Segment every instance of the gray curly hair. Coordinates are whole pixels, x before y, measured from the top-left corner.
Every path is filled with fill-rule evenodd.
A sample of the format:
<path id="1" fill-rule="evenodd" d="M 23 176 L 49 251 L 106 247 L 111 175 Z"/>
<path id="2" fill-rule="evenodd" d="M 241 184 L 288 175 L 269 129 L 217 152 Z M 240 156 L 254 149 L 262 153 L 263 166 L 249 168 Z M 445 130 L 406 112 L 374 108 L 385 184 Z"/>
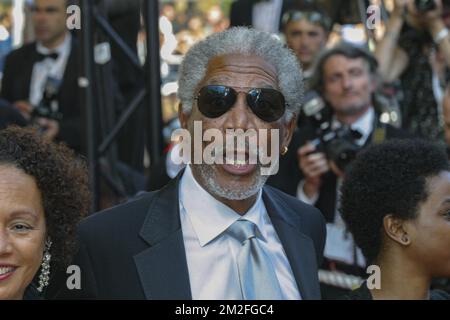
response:
<path id="1" fill-rule="evenodd" d="M 206 73 L 208 62 L 215 57 L 230 54 L 255 55 L 260 57 L 275 67 L 278 78 L 278 84 L 281 91 L 285 98 L 287 104 L 285 116 L 288 121 L 295 115 L 299 114 L 303 98 L 303 79 L 301 67 L 294 53 L 286 47 L 274 36 L 268 33 L 245 27 L 234 27 L 225 31 L 211 35 L 193 46 L 185 56 L 180 68 L 178 96 L 182 104 L 184 113 L 190 113 L 192 109 L 197 88 L 199 84 L 203 79 Z"/>

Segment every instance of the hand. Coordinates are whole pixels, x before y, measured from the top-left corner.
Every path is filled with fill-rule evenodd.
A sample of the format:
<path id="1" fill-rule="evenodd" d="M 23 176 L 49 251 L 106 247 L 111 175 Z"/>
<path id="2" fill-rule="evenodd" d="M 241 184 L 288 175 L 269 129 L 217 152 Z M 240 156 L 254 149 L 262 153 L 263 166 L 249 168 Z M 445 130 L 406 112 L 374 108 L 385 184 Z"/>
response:
<path id="1" fill-rule="evenodd" d="M 13 104 L 20 112 L 25 119 L 29 121 L 31 119 L 31 115 L 33 110 L 33 108 L 29 102 L 21 100 L 22 101 L 17 101 Z"/>
<path id="2" fill-rule="evenodd" d="M 307 196 L 311 198 L 319 193 L 320 186 L 322 181 L 321 176 L 330 170 L 327 159 L 324 153 L 316 152 L 316 148 L 312 143 L 308 143 L 298 149 L 297 154 L 300 168 L 304 175 L 305 179 L 304 191 Z"/>
<path id="3" fill-rule="evenodd" d="M 330 161 L 329 163 L 331 171 L 337 176 L 343 178 L 344 178 L 344 172 L 340 170 L 336 164 L 335 165 L 334 161 Z"/>
<path id="4" fill-rule="evenodd" d="M 404 13 L 405 13 L 408 2 L 408 0 L 395 0 L 394 3 L 394 8 L 392 14 L 398 17 L 403 17 Z"/>
<path id="5" fill-rule="evenodd" d="M 425 25 L 434 37 L 435 36 L 434 32 L 435 33 L 439 32 L 441 29 L 445 27 L 442 17 L 443 10 L 442 1 L 440 0 L 435 0 L 436 6 L 436 8 L 430 11 L 426 12 L 423 16 Z"/>
<path id="6" fill-rule="evenodd" d="M 36 122 L 43 130 L 43 134 L 42 132 L 44 138 L 50 141 L 52 141 L 56 138 L 59 133 L 59 124 L 57 121 L 45 118 L 38 118 L 37 117 Z"/>

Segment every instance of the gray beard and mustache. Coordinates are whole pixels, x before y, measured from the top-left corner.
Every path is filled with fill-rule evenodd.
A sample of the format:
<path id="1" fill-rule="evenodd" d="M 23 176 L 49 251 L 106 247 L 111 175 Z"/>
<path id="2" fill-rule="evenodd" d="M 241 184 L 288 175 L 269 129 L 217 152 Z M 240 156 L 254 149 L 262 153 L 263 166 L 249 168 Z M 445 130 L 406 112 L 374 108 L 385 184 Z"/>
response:
<path id="1" fill-rule="evenodd" d="M 204 164 L 195 165 L 196 170 L 201 177 L 205 185 L 204 187 L 208 192 L 217 197 L 229 200 L 245 200 L 257 194 L 263 187 L 270 175 L 261 175 L 261 164 L 256 164 L 256 171 L 253 175 L 253 180 L 250 185 L 251 186 L 241 184 L 239 175 L 227 185 L 220 185 L 218 177 L 217 164 L 212 165 Z M 249 144 L 246 142 L 245 146 L 250 158 L 258 159 L 259 151 L 249 148 Z M 224 146 L 218 149 L 218 153 L 220 156 L 224 156 L 224 161 L 227 153 L 226 147 Z M 234 155 L 234 150 L 230 153 Z M 215 152 L 212 153 L 216 156 Z"/>
<path id="2" fill-rule="evenodd" d="M 249 187 L 241 185 L 237 177 L 235 182 L 225 186 L 219 184 L 218 181 L 217 172 L 212 165 L 201 164 L 203 165 L 196 165 L 196 170 L 200 175 L 205 184 L 205 189 L 213 195 L 224 199 L 233 200 L 242 200 L 247 199 L 257 194 L 262 188 L 266 182 L 269 177 L 268 175 L 261 175 L 260 171 L 260 167 L 258 164 L 256 173 L 254 176 L 254 180 Z"/>

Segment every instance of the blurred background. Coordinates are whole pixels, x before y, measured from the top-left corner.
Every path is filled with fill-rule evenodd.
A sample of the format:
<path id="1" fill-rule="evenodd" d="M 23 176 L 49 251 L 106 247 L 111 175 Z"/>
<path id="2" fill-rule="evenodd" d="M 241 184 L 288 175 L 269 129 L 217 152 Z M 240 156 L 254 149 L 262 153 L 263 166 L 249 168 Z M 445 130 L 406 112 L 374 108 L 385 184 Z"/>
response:
<path id="1" fill-rule="evenodd" d="M 5 64 L 8 54 L 14 50 L 37 42 L 36 25 L 40 23 L 45 27 L 52 20 L 51 12 L 40 12 L 35 6 L 55 5 L 62 1 L 67 6 L 74 4 L 81 8 L 81 29 L 70 30 L 71 35 L 76 39 L 76 59 L 67 64 L 73 65 L 74 76 L 72 92 L 81 92 L 75 96 L 80 100 L 78 114 L 73 115 L 80 127 L 66 139 L 56 134 L 55 138 L 66 142 L 89 161 L 95 196 L 95 209 L 108 207 L 125 200 L 142 191 L 156 189 L 165 183 L 179 168 L 172 168 L 166 157 L 172 146 L 171 134 L 179 125 L 177 119 L 178 101 L 176 93 L 179 66 L 185 54 L 192 45 L 213 33 L 222 31 L 233 25 L 248 25 L 271 32 L 290 45 L 286 38 L 286 14 L 290 11 L 319 12 L 318 21 L 312 14 L 309 21 L 326 27 L 326 42 L 321 51 L 343 41 L 366 48 L 375 53 L 380 42 L 386 38 L 388 21 L 396 5 L 394 0 L 296 0 L 162 0 L 158 1 L 120 0 L 69 1 L 61 0 L 0 0 L 0 77 L 7 77 Z M 403 93 L 398 79 L 381 79 L 379 98 L 389 102 L 381 115 L 384 122 L 401 127 L 401 102 Z M 24 78 L 12 77 L 2 81 L 3 102 L 17 106 L 17 98 L 8 98 L 6 91 L 10 91 L 14 81 L 30 81 L 29 76 Z M 442 1 L 441 20 L 448 23 L 449 11 L 448 1 Z M 44 106 L 57 98 L 44 90 L 44 96 L 48 99 L 35 104 Z M 262 13 L 274 13 L 265 19 L 255 16 L 256 8 Z M 87 87 L 82 85 L 86 79 L 95 80 L 95 86 Z M 417 5 L 431 5 L 434 1 L 411 1 Z M 11 75 L 26 65 L 10 66 Z M 446 87 L 445 78 L 441 84 L 441 100 Z M 305 75 L 313 70 L 304 64 Z M 72 142 L 73 135 L 82 141 Z M 61 115 L 55 114 L 53 120 L 57 121 Z M 63 122 L 59 131 L 65 131 Z M 47 89 L 48 82 L 41 86 Z"/>

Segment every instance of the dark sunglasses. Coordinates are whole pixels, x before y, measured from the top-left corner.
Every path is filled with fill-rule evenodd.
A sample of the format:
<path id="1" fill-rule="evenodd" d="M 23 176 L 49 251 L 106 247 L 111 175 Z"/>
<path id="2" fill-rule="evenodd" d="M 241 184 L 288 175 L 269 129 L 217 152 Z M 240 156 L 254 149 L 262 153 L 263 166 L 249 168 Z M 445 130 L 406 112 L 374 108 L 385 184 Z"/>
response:
<path id="1" fill-rule="evenodd" d="M 274 122 L 281 118 L 284 114 L 286 106 L 284 97 L 281 92 L 274 89 L 266 88 L 252 88 L 246 94 L 246 102 L 254 114 L 264 121 L 269 122 Z M 200 112 L 205 116 L 209 118 L 218 118 L 230 110 L 236 102 L 238 94 L 238 92 L 233 88 L 221 85 L 209 85 L 200 89 L 200 90 L 196 99 Z"/>

